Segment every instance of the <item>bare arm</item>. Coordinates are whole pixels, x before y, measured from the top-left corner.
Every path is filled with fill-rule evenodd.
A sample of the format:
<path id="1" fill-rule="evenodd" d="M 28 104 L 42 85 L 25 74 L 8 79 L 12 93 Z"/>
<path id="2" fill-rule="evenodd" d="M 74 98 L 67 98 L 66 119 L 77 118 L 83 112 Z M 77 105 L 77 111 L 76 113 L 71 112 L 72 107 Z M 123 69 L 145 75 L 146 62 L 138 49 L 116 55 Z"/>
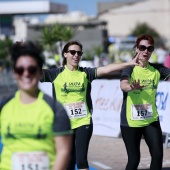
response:
<path id="1" fill-rule="evenodd" d="M 144 85 L 141 86 L 140 83 L 139 79 L 138 81 L 135 80 L 130 84 L 129 78 L 126 78 L 122 80 L 120 84 L 120 87 L 122 91 L 127 92 L 134 90 L 139 90 L 143 88 L 144 87 L 146 86 Z"/>
<path id="2" fill-rule="evenodd" d="M 68 164 L 70 153 L 72 140 L 72 136 L 71 135 L 67 135 L 65 136 L 57 136 L 54 138 L 56 147 L 56 159 L 54 165 L 53 170 L 65 170 Z"/>
<path id="3" fill-rule="evenodd" d="M 118 71 L 131 66 L 139 65 L 139 61 L 138 58 L 139 54 L 137 54 L 135 58 L 132 58 L 134 59 L 130 61 L 125 63 L 115 63 L 104 66 L 97 68 L 97 77 L 100 77 L 116 71 Z"/>

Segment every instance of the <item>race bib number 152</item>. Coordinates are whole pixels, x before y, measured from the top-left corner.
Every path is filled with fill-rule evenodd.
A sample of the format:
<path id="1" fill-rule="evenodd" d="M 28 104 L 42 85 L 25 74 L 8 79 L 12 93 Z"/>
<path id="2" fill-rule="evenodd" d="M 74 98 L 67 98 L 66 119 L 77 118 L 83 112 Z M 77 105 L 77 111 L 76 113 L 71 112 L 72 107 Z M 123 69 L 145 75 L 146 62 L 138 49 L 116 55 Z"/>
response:
<path id="1" fill-rule="evenodd" d="M 71 118 L 82 118 L 87 116 L 87 111 L 85 103 L 82 101 L 81 102 L 69 103 L 67 103 L 64 105 L 67 111 L 67 113 L 70 119 Z"/>

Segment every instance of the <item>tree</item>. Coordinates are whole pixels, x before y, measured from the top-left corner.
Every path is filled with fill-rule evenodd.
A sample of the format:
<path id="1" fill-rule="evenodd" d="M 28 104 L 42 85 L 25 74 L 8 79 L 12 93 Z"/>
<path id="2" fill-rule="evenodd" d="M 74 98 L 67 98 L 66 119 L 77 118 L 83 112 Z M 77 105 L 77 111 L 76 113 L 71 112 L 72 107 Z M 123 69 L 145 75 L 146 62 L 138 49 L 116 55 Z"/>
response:
<path id="1" fill-rule="evenodd" d="M 57 47 L 57 42 L 59 42 L 59 48 L 61 48 L 57 51 L 61 51 L 62 45 L 63 42 L 66 41 L 70 40 L 73 37 L 74 33 L 73 29 L 71 27 L 62 25 L 63 24 L 56 23 L 58 24 L 47 26 L 44 28 L 42 33 L 43 33 L 41 38 L 42 40 L 41 42 L 45 49 L 51 52 L 53 56 L 53 58 L 56 53 L 58 46 Z M 61 53 L 60 55 L 60 63 L 61 61 Z"/>
<path id="2" fill-rule="evenodd" d="M 147 23 L 138 23 L 135 28 L 131 31 L 130 35 L 135 36 L 139 36 L 141 34 L 148 34 L 154 37 L 155 38 L 160 38 L 159 32 L 158 34 L 157 31 L 149 26 Z"/>
<path id="3" fill-rule="evenodd" d="M 131 31 L 130 35 L 137 37 L 138 36 L 142 34 L 147 34 L 152 36 L 153 38 L 154 36 L 155 41 L 155 45 L 158 46 L 165 46 L 165 42 L 164 40 L 159 34 L 156 30 L 151 27 L 146 23 L 138 23 L 135 28 Z"/>
<path id="4" fill-rule="evenodd" d="M 92 49 L 94 50 L 94 54 L 100 58 L 103 51 L 103 47 L 101 46 L 96 46 Z"/>
<path id="5" fill-rule="evenodd" d="M 62 25 L 62 24 L 57 23 L 57 24 L 50 26 L 46 26 L 43 30 L 42 40 L 42 44 L 46 46 L 49 46 L 51 51 L 54 53 L 55 51 L 54 52 L 54 47 L 57 42 L 60 42 L 67 41 L 73 37 L 73 29 L 72 31 L 71 27 Z"/>
<path id="6" fill-rule="evenodd" d="M 12 40 L 11 40 L 7 38 L 3 40 L 0 40 L 0 50 L 1 48 L 0 53 L 0 59 L 6 60 L 9 52 L 9 49 L 12 44 Z"/>

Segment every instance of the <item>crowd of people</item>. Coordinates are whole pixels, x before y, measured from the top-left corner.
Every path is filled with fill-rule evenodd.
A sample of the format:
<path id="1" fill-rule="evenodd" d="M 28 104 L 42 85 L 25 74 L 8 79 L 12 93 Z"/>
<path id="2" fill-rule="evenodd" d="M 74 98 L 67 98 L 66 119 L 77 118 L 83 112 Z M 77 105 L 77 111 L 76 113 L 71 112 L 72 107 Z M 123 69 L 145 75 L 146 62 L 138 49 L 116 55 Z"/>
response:
<path id="1" fill-rule="evenodd" d="M 70 147 L 71 149 L 72 132 L 70 122 L 64 107 L 54 99 L 43 93 L 38 87 L 39 80 L 42 76 L 42 69 L 44 62 L 42 58 L 40 50 L 31 42 L 15 42 L 11 49 L 11 59 L 13 63 L 14 76 L 18 86 L 18 91 L 7 98 L 0 103 L 0 130 L 3 147 L 2 148 L 0 160 L 0 170 L 10 170 L 41 169 L 50 169 L 63 170 L 67 167 L 67 163 L 69 159 Z"/>
<path id="2" fill-rule="evenodd" d="M 32 169 L 39 170 L 43 169 L 54 170 L 74 170 L 76 165 L 79 170 L 89 170 L 88 155 L 89 144 L 93 131 L 93 122 L 92 117 L 93 109 L 91 95 L 91 84 L 93 80 L 100 78 L 114 72 L 121 70 L 120 83 L 120 87 L 123 93 L 123 100 L 121 112 L 121 119 L 120 126 L 123 140 L 127 151 L 128 161 L 125 170 L 137 170 L 140 160 L 140 141 L 143 136 L 149 148 L 151 158 L 150 170 L 162 170 L 163 149 L 162 134 L 155 100 L 158 83 L 161 78 L 168 80 L 170 73 L 170 69 L 162 65 L 156 65 L 149 62 L 152 54 L 155 48 L 154 37 L 145 34 L 139 35 L 133 49 L 135 54 L 132 60 L 124 63 L 114 63 L 92 68 L 79 66 L 83 52 L 83 45 L 78 41 L 70 41 L 65 44 L 62 51 L 63 62 L 61 67 L 47 69 L 43 69 L 44 63 L 40 49 L 33 42 L 18 42 L 14 43 L 11 49 L 11 59 L 13 63 L 13 68 L 14 76 L 18 86 L 18 91 L 7 98 L 0 103 L 0 130 L 3 147 L 0 159 L 0 169 L 5 170 L 17 170 Z M 38 82 L 52 82 L 52 98 L 39 89 Z"/>

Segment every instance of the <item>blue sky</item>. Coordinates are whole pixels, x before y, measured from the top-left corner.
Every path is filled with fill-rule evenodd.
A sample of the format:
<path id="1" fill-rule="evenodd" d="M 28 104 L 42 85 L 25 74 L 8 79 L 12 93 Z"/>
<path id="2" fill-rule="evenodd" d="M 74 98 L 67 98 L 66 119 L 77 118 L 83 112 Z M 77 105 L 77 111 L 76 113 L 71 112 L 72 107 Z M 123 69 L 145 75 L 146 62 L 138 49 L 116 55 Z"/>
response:
<path id="1" fill-rule="evenodd" d="M 68 6 L 68 10 L 69 12 L 72 11 L 78 10 L 83 11 L 89 15 L 97 15 L 97 2 L 105 2 L 118 1 L 120 0 L 51 0 L 51 1 L 59 3 L 66 4 Z"/>
<path id="2" fill-rule="evenodd" d="M 49 0 L 51 1 L 59 3 L 66 4 L 68 8 L 69 13 L 71 11 L 73 11 L 78 10 L 86 12 L 89 15 L 97 15 L 97 2 L 104 2 L 119 1 L 127 1 L 125 0 Z M 23 0 L 0 0 L 0 2 L 3 1 L 25 1 Z M 30 0 L 24 0 L 27 1 L 32 1 Z"/>
<path id="3" fill-rule="evenodd" d="M 100 2 L 112 2 L 116 1 L 114 2 L 123 1 L 130 1 L 132 0 L 50 0 L 50 1 L 63 4 L 67 5 L 68 11 L 68 12 L 75 11 L 82 11 L 86 13 L 87 15 L 91 15 L 96 16 L 97 14 L 97 3 Z M 45 17 L 46 19 L 47 14 L 40 14 L 42 15 L 38 15 L 41 21 L 43 21 Z M 23 0 L 0 0 L 0 2 L 5 1 L 25 1 Z M 27 1 L 35 1 L 33 0 L 24 0 Z M 131 1 L 135 1 L 136 0 L 134 0 Z M 35 15 L 33 16 L 38 16 L 36 15 Z"/>

